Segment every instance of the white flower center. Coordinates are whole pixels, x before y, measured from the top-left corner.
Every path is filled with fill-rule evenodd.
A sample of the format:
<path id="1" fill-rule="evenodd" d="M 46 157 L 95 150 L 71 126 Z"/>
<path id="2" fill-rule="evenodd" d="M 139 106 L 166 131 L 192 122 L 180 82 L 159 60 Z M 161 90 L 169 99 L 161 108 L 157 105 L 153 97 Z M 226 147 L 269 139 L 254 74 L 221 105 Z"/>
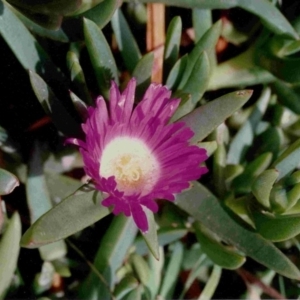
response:
<path id="1" fill-rule="evenodd" d="M 137 193 L 146 194 L 151 191 L 158 179 L 160 169 L 159 164 L 156 158 L 144 142 L 136 138 L 126 137 L 120 137 L 109 142 L 103 151 L 100 161 L 100 168 L 99 172 L 101 177 L 107 178 L 114 175 L 117 183 L 117 187 L 120 191 L 124 191 L 128 195 Z"/>

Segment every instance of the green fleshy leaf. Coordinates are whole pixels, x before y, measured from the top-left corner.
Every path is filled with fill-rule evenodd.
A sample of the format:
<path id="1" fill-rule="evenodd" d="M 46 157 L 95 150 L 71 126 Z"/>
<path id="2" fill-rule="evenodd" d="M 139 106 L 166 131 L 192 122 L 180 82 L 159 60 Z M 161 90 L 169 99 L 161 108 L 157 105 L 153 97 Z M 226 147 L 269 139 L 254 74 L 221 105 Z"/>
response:
<path id="1" fill-rule="evenodd" d="M 290 37 L 294 38 L 298 38 L 298 34 L 280 11 L 270 2 L 266 0 L 254 0 L 250 1 L 240 0 L 229 1 L 219 0 L 140 0 L 140 2 L 145 3 L 153 3 L 157 2 L 172 6 L 176 6 L 188 8 L 213 9 L 227 9 L 235 7 L 239 7 L 244 9 L 254 14 L 259 17 L 266 26 L 276 34 L 283 34 Z M 132 0 L 125 0 L 130 1 Z"/>
<path id="2" fill-rule="evenodd" d="M 168 76 L 166 80 L 166 85 L 169 89 L 174 90 L 177 88 L 181 80 L 185 69 L 187 65 L 188 57 L 188 55 L 186 54 L 180 58 L 174 65 L 172 69 L 170 71 Z"/>
<path id="3" fill-rule="evenodd" d="M 299 92 L 296 90 L 290 85 L 280 80 L 276 80 L 272 85 L 278 96 L 278 99 L 280 103 L 288 108 L 297 114 L 300 114 L 300 101 Z"/>
<path id="4" fill-rule="evenodd" d="M 150 251 L 154 257 L 158 260 L 159 260 L 159 248 L 157 232 L 156 226 L 157 227 L 154 217 L 154 215 L 149 209 L 145 208 L 144 207 L 145 214 L 146 212 L 149 228 L 149 229 L 147 233 L 142 233 L 142 237 L 143 237 Z"/>
<path id="5" fill-rule="evenodd" d="M 54 173 L 51 173 L 47 174 L 46 172 L 45 177 L 47 186 L 51 197 L 53 202 L 59 202 L 69 196 L 71 191 L 75 191 L 79 189 L 84 184 L 78 180 L 62 175 Z"/>
<path id="6" fill-rule="evenodd" d="M 28 70 L 33 70 L 40 74 L 47 74 L 47 79 L 54 82 L 59 83 L 64 83 L 65 79 L 62 73 L 58 69 L 52 62 L 47 54 L 38 42 L 31 34 L 21 21 L 17 18 L 7 5 L 5 5 L 1 0 L 0 5 L 1 16 L 0 21 L 0 33 L 24 69 Z"/>
<path id="7" fill-rule="evenodd" d="M 63 19 L 63 15 L 65 15 L 77 10 L 81 2 L 80 0 L 62 1 L 32 1 L 28 1 L 12 0 L 7 1 L 17 9 L 28 18 L 34 22 L 45 28 L 49 30 L 58 30 L 60 27 Z"/>
<path id="8" fill-rule="evenodd" d="M 295 169 L 299 162 L 300 148 L 300 140 L 297 140 L 284 151 L 273 164 L 273 166 L 279 173 L 278 179 L 276 180 L 279 180 L 289 173 L 294 169 Z"/>
<path id="9" fill-rule="evenodd" d="M 32 71 L 29 71 L 30 81 L 34 92 L 46 113 L 50 116 L 53 122 L 59 130 L 63 132 L 67 136 L 77 136 L 81 131 L 80 125 L 75 121 L 60 101 L 55 96 L 50 88 L 40 76 Z"/>
<path id="10" fill-rule="evenodd" d="M 252 90 L 245 90 L 227 94 L 223 96 L 196 109 L 179 120 L 182 121 L 196 133 L 191 139 L 191 143 L 195 144 L 201 141 L 219 125 L 225 121 L 228 117 L 244 105 L 252 95 Z"/>
<path id="11" fill-rule="evenodd" d="M 99 192 L 91 191 L 75 196 L 72 195 L 67 198 L 54 207 L 36 221 L 25 233 L 22 238 L 21 243 L 22 246 L 28 248 L 35 248 L 67 237 L 91 225 L 106 216 L 110 213 L 109 209 L 101 205 L 102 196 Z"/>
<path id="12" fill-rule="evenodd" d="M 82 1 L 76 0 L 63 1 L 59 0 L 34 0 L 30 1 L 14 0 L 9 0 L 8 2 L 12 5 L 30 10 L 30 11 L 37 12 L 43 14 L 66 14 L 70 13 L 74 11 L 78 8 Z"/>
<path id="13" fill-rule="evenodd" d="M 216 264 L 213 268 L 212 272 L 204 288 L 201 293 L 200 297 L 197 299 L 201 300 L 212 299 L 212 297 L 214 293 L 221 278 L 222 269 L 218 266 Z"/>
<path id="14" fill-rule="evenodd" d="M 139 283 L 137 279 L 131 275 L 127 275 L 129 276 L 124 277 L 116 287 L 115 286 L 114 294 L 117 300 L 121 299 L 125 296 L 130 292 L 138 287 Z"/>
<path id="15" fill-rule="evenodd" d="M 158 294 L 159 288 L 161 284 L 162 274 L 163 276 L 164 260 L 164 252 L 163 247 L 159 247 L 159 255 L 160 259 L 159 261 L 154 258 L 154 256 L 150 255 L 148 257 L 148 262 L 150 269 L 149 279 L 147 284 L 146 287 L 148 288 L 149 292 L 151 295 L 151 299 L 154 299 L 157 294 Z"/>
<path id="16" fill-rule="evenodd" d="M 82 14 L 78 15 L 79 20 L 83 17 L 92 21 L 97 24 L 98 28 L 101 29 L 111 20 L 114 13 L 118 7 L 119 5 L 119 0 L 105 0 L 95 6 L 91 9 Z"/>
<path id="17" fill-rule="evenodd" d="M 230 208 L 233 212 L 252 227 L 255 228 L 255 226 L 251 218 L 248 207 L 251 200 L 251 195 L 242 196 L 242 197 L 235 198 L 233 193 L 231 193 L 225 200 L 225 202 L 226 206 Z"/>
<path id="18" fill-rule="evenodd" d="M 15 187 L 19 186 L 19 181 L 14 175 L 9 172 L 5 170 L 0 168 L 0 195 L 6 195 L 12 192 L 15 188 Z"/>
<path id="19" fill-rule="evenodd" d="M 142 56 L 139 49 L 135 39 L 123 14 L 121 10 L 117 9 L 115 12 L 113 17 L 111 21 L 112 27 L 114 31 L 118 46 L 125 65 L 127 70 L 132 73 Z"/>
<path id="20" fill-rule="evenodd" d="M 227 163 L 232 164 L 238 164 L 242 162 L 245 156 L 246 152 L 253 143 L 256 128 L 258 124 L 261 120 L 267 108 L 270 99 L 271 93 L 270 88 L 266 88 L 262 93 L 254 108 L 251 113 L 249 117 L 242 126 L 237 133 L 230 144 L 229 150 L 228 152 Z"/>
<path id="21" fill-rule="evenodd" d="M 272 82 L 276 79 L 271 73 L 260 67 L 256 65 L 254 57 L 254 48 L 252 47 L 247 50 L 247 51 L 220 64 L 214 68 L 210 80 L 208 88 L 210 90 L 216 90 L 222 88 L 239 87 Z"/>
<path id="22" fill-rule="evenodd" d="M 290 41 L 281 49 L 280 50 L 278 54 L 280 56 L 288 56 L 296 53 L 300 51 L 300 41 L 298 40 L 294 41 Z"/>
<path id="23" fill-rule="evenodd" d="M 73 103 L 75 109 L 79 115 L 82 120 L 85 121 L 88 116 L 87 105 L 76 95 L 72 92 L 70 92 L 70 97 Z"/>
<path id="24" fill-rule="evenodd" d="M 195 33 L 195 42 L 197 43 L 205 33 L 212 25 L 212 15 L 211 10 L 207 9 L 201 9 L 195 8 L 193 9 L 192 10 L 192 16 L 193 26 Z"/>
<path id="25" fill-rule="evenodd" d="M 8 226 L 4 234 L 1 239 L 0 244 L 0 266 L 1 264 L 0 273 L 0 298 L 3 299 L 5 295 L 6 290 L 8 289 L 16 268 L 20 249 L 19 244 L 21 236 L 21 223 L 19 213 L 15 213 L 9 221 Z"/>
<path id="26" fill-rule="evenodd" d="M 172 292 L 178 279 L 179 274 L 183 258 L 184 252 L 183 246 L 180 242 L 176 242 L 173 248 L 173 249 L 170 260 L 167 266 L 163 280 L 161 286 L 159 294 L 162 297 L 168 299 L 172 298 Z"/>
<path id="27" fill-rule="evenodd" d="M 164 246 L 169 244 L 181 238 L 186 235 L 187 231 L 186 229 L 178 228 L 180 229 L 169 228 L 165 228 L 158 231 L 158 242 L 159 246 Z M 138 237 L 135 242 L 134 245 L 136 248 L 136 253 L 141 254 L 139 255 L 144 255 L 148 253 L 148 249 L 147 245 L 142 237 Z"/>
<path id="28" fill-rule="evenodd" d="M 26 27 L 30 29 L 31 32 L 36 33 L 36 34 L 50 39 L 59 41 L 64 43 L 69 42 L 69 38 L 65 32 L 63 31 L 61 27 L 60 28 L 56 28 L 56 30 L 52 30 L 44 27 L 38 24 L 11 6 L 10 8 L 19 19 L 23 22 Z M 58 23 L 56 27 L 58 27 Z"/>
<path id="29" fill-rule="evenodd" d="M 192 188 L 178 195 L 177 194 L 176 204 L 182 209 L 199 221 L 206 227 L 219 236 L 224 241 L 235 246 L 236 248 L 255 260 L 264 265 L 287 277 L 296 279 L 300 278 L 300 272 L 292 262 L 272 244 L 250 229 L 239 223 L 228 214 L 221 205 L 217 198 L 208 190 L 204 187 L 196 182 L 194 182 Z"/>
<path id="30" fill-rule="evenodd" d="M 84 19 L 84 31 L 85 41 L 98 83 L 100 94 L 107 98 L 108 98 L 111 79 L 115 80 L 118 85 L 118 81 L 118 73 L 116 64 L 112 53 L 109 45 L 107 42 L 105 37 L 102 32 L 95 23 L 87 19 Z"/>
<path id="31" fill-rule="evenodd" d="M 180 45 L 181 36 L 182 28 L 182 22 L 180 17 L 176 15 L 172 20 L 169 25 L 166 36 L 166 41 L 164 51 L 163 77 L 165 82 L 167 75 L 168 75 L 175 64 L 178 58 Z"/>
<path id="32" fill-rule="evenodd" d="M 232 181 L 244 171 L 244 167 L 240 165 L 235 165 L 227 164 L 225 167 L 224 176 L 225 174 L 225 183 L 228 189 L 231 185 Z"/>
<path id="33" fill-rule="evenodd" d="M 198 147 L 201 148 L 205 149 L 206 151 L 207 156 L 209 157 L 216 151 L 217 147 L 217 142 L 215 141 L 209 141 L 207 142 L 202 142 L 197 144 Z"/>
<path id="34" fill-rule="evenodd" d="M 220 35 L 221 31 L 221 25 L 222 25 L 221 21 L 218 21 L 209 29 L 197 43 L 193 49 L 188 55 L 187 65 L 182 76 L 178 89 L 181 90 L 186 86 L 191 79 L 191 75 L 194 70 L 196 62 L 199 60 L 199 56 L 204 50 L 207 54 L 209 59 L 209 65 L 214 66 L 215 57 L 214 56 L 214 51 L 215 47 Z M 193 81 L 192 84 L 196 84 Z"/>
<path id="35" fill-rule="evenodd" d="M 233 180 L 231 187 L 234 188 L 237 193 L 248 193 L 251 191 L 251 187 L 253 183 L 257 176 L 261 174 L 270 164 L 272 160 L 272 153 L 268 152 L 262 154 L 254 160 L 249 163 L 245 168 L 244 172 Z"/>
<path id="36" fill-rule="evenodd" d="M 197 102 L 201 99 L 208 86 L 209 77 L 210 71 L 209 60 L 207 55 L 205 51 L 199 55 L 197 60 L 193 63 L 193 67 L 189 67 L 191 61 L 189 56 L 188 58 L 187 67 L 188 70 L 190 68 L 190 76 L 187 80 L 185 84 L 181 89 L 180 85 L 174 96 L 179 98 L 181 93 L 192 95 L 191 96 L 191 103 L 195 106 Z M 182 108 L 182 105 L 184 102 L 180 104 Z M 180 108 L 177 109 L 180 110 Z"/>
<path id="37" fill-rule="evenodd" d="M 147 263 L 143 258 L 143 257 L 135 253 L 131 255 L 129 259 L 134 272 L 136 273 L 137 277 L 139 280 L 143 285 L 147 285 L 149 277 L 150 277 L 150 271 L 149 267 Z"/>
<path id="38" fill-rule="evenodd" d="M 43 164 L 41 158 L 41 151 L 40 146 L 36 145 L 29 163 L 28 175 L 26 185 L 26 192 L 28 207 L 29 207 L 31 223 L 33 223 L 41 216 L 52 208 L 52 204 L 46 182 L 43 172 Z M 65 256 L 67 251 L 65 243 L 63 241 L 59 241 L 52 244 L 38 248 L 42 259 L 46 261 L 51 261 Z"/>
<path id="39" fill-rule="evenodd" d="M 217 241 L 213 233 L 203 226 L 200 222 L 193 223 L 193 225 L 197 239 L 201 246 L 201 250 L 216 264 L 224 268 L 233 270 L 238 268 L 243 265 L 246 260 L 246 258 L 232 249 L 223 245 Z"/>
<path id="40" fill-rule="evenodd" d="M 80 5 L 77 10 L 73 11 L 68 14 L 69 16 L 73 16 L 76 15 L 81 14 L 92 9 L 100 3 L 101 3 L 106 0 L 81 0 L 80 3 L 81 1 Z"/>
<path id="41" fill-rule="evenodd" d="M 255 152 L 258 153 L 271 152 L 273 155 L 273 160 L 275 160 L 278 156 L 282 148 L 283 142 L 283 133 L 281 127 L 276 127 L 270 126 L 264 131 L 258 135 L 255 141 Z"/>
<path id="42" fill-rule="evenodd" d="M 115 274 L 117 270 L 122 264 L 127 252 L 133 241 L 137 233 L 137 228 L 132 218 L 128 218 L 122 215 L 121 216 L 115 217 L 109 228 L 102 239 L 94 261 L 94 266 L 103 277 L 106 283 L 105 285 L 92 271 L 81 287 L 79 293 L 84 299 L 109 299 L 111 296 L 108 290 L 113 288 L 116 282 L 116 276 Z"/>
<path id="43" fill-rule="evenodd" d="M 229 20 L 227 19 L 224 23 L 223 21 L 222 36 L 223 38 L 230 43 L 235 44 L 233 45 L 238 46 L 248 40 L 248 35 L 245 33 L 241 32 L 234 27 L 233 23 Z"/>
<path id="44" fill-rule="evenodd" d="M 257 62 L 260 66 L 264 68 L 273 74 L 278 78 L 290 83 L 300 83 L 300 58 L 281 58 L 276 56 L 272 54 L 270 50 L 260 50 L 257 54 Z"/>
<path id="45" fill-rule="evenodd" d="M 151 82 L 151 77 L 154 59 L 154 55 L 152 51 L 143 56 L 140 61 L 139 61 L 132 74 L 132 76 L 136 78 L 137 82 L 136 94 L 136 98 L 139 99 L 143 96 L 146 90 L 150 84 Z"/>
<path id="46" fill-rule="evenodd" d="M 122 299 L 126 300 L 130 300 L 134 299 L 137 300 L 141 300 L 142 298 L 142 286 L 140 285 L 135 289 L 133 290 Z"/>
<path id="47" fill-rule="evenodd" d="M 264 213 L 253 209 L 251 212 L 254 220 L 257 231 L 265 238 L 274 242 L 284 241 L 296 236 L 300 233 L 300 215 L 293 215 L 275 216 L 269 213 L 265 212 Z"/>
<path id="48" fill-rule="evenodd" d="M 87 104 L 92 105 L 93 103 L 86 82 L 85 76 L 81 67 L 79 59 L 80 59 L 80 52 L 79 45 L 75 43 L 71 45 L 70 50 L 67 54 L 67 63 L 70 73 L 72 83 L 74 87 L 74 91 L 78 96 L 80 98 Z"/>
<path id="49" fill-rule="evenodd" d="M 269 200 L 272 187 L 276 180 L 278 176 L 279 175 L 277 170 L 275 169 L 268 169 L 263 172 L 257 177 L 253 183 L 251 188 L 252 192 L 260 204 L 267 208 L 270 208 L 270 200 Z"/>

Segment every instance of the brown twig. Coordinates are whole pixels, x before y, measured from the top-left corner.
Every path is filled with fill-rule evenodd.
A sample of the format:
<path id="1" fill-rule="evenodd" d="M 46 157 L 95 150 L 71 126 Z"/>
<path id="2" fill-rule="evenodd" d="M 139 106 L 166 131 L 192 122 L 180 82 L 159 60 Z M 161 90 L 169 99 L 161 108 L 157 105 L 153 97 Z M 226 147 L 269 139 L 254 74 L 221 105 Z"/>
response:
<path id="1" fill-rule="evenodd" d="M 235 271 L 242 277 L 246 284 L 253 284 L 261 288 L 263 292 L 272 298 L 277 299 L 285 299 L 285 297 L 278 292 L 278 291 L 262 282 L 262 281 L 251 273 L 242 268 L 239 269 Z"/>
<path id="2" fill-rule="evenodd" d="M 154 56 L 154 60 L 152 76 L 152 81 L 160 83 L 162 82 L 162 72 L 163 56 L 164 48 L 163 46 L 165 42 L 165 6 L 162 4 L 155 3 L 147 4 L 147 32 L 146 37 L 147 45 L 147 52 L 151 51 L 155 49 Z"/>

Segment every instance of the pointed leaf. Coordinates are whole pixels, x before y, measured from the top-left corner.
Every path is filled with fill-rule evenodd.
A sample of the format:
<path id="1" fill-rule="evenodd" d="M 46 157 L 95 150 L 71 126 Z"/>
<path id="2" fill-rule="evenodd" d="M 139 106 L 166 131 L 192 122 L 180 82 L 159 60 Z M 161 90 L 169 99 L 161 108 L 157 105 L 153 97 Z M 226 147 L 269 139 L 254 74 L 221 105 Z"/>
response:
<path id="1" fill-rule="evenodd" d="M 249 117 L 239 130 L 235 136 L 230 144 L 230 147 L 228 152 L 227 163 L 232 164 L 238 164 L 242 162 L 248 149 L 252 144 L 254 139 L 256 127 L 261 120 L 267 108 L 270 99 L 271 93 L 270 88 L 266 88 L 262 93 L 260 97 L 256 103 Z"/>
<path id="2" fill-rule="evenodd" d="M 157 232 L 157 226 L 154 218 L 154 214 L 149 210 L 150 209 L 144 208 L 145 213 L 146 213 L 149 226 L 148 232 L 146 233 L 142 233 L 142 237 L 143 237 L 150 251 L 154 257 L 158 260 L 159 260 L 159 248 Z"/>
<path id="3" fill-rule="evenodd" d="M 106 99 L 108 96 L 110 86 L 110 82 L 113 78 L 118 84 L 118 76 L 117 67 L 112 53 L 109 45 L 107 42 L 105 37 L 102 32 L 95 23 L 87 19 L 84 19 L 84 35 L 86 44 L 89 54 L 95 73 L 97 79 L 100 92 Z"/>
<path id="4" fill-rule="evenodd" d="M 54 207 L 49 211 L 38 219 L 25 233 L 22 238 L 21 243 L 22 246 L 28 248 L 35 248 L 67 237 L 91 225 L 109 214 L 110 212 L 107 208 L 101 205 L 102 195 L 98 192 L 92 191 L 76 196 L 71 195 Z"/>
<path id="5" fill-rule="evenodd" d="M 267 50 L 261 50 L 257 54 L 257 63 L 278 78 L 290 83 L 300 83 L 300 58 L 281 58 L 276 56 Z"/>
<path id="6" fill-rule="evenodd" d="M 280 103 L 288 108 L 297 114 L 300 114 L 300 101 L 299 92 L 296 90 L 290 85 L 280 80 L 276 80 L 272 85 L 278 96 L 278 99 Z"/>
<path id="7" fill-rule="evenodd" d="M 0 168 L 0 195 L 5 195 L 11 193 L 15 188 L 15 187 L 19 186 L 19 181 L 14 175 L 9 172 L 5 170 Z"/>
<path id="8" fill-rule="evenodd" d="M 52 204 L 47 186 L 43 172 L 43 164 L 41 158 L 41 150 L 39 145 L 36 145 L 29 163 L 28 175 L 26 183 L 26 193 L 27 201 L 30 213 L 30 220 L 32 224 L 41 216 L 52 208 Z M 67 251 L 64 241 L 59 241 L 52 244 L 38 248 L 42 259 L 46 261 L 50 261 L 64 257 Z"/>
<path id="9" fill-rule="evenodd" d="M 216 44 L 219 38 L 221 32 L 221 28 L 222 24 L 221 21 L 218 21 L 209 29 L 197 43 L 193 49 L 188 55 L 188 62 L 185 70 L 183 74 L 182 79 L 179 85 L 178 89 L 181 90 L 188 82 L 190 80 L 191 74 L 197 61 L 199 58 L 199 54 L 200 54 L 204 51 L 208 54 L 209 60 L 209 64 L 214 67 L 215 62 L 214 51 Z"/>
<path id="10" fill-rule="evenodd" d="M 196 8 L 192 9 L 192 16 L 193 26 L 195 33 L 195 42 L 197 43 L 200 39 L 205 33 L 212 25 L 212 14 L 211 10 L 207 9 L 203 9 Z"/>
<path id="11" fill-rule="evenodd" d="M 124 63 L 128 71 L 132 73 L 137 64 L 142 56 L 139 49 L 136 41 L 121 10 L 117 8 L 111 21 L 111 22 L 116 38 L 119 50 L 120 50 Z"/>
<path id="12" fill-rule="evenodd" d="M 300 233 L 300 215 L 293 215 L 275 216 L 269 213 L 265 212 L 264 213 L 253 209 L 251 212 L 254 220 L 257 231 L 265 238 L 274 242 L 284 241 L 294 237 Z"/>
<path id="13" fill-rule="evenodd" d="M 53 63 L 48 55 L 35 38 L 31 34 L 21 21 L 15 16 L 8 6 L 1 1 L 0 4 L 1 17 L 0 20 L 0 33 L 19 61 L 25 70 L 31 69 L 40 74 L 47 74 L 47 80 L 52 81 L 58 83 L 64 83 L 65 79 L 63 75 Z"/>
<path id="14" fill-rule="evenodd" d="M 187 65 L 188 59 L 188 55 L 186 54 L 180 58 L 174 65 L 172 69 L 170 71 L 166 80 L 166 85 L 169 89 L 174 90 L 177 88 L 181 80 L 185 69 Z"/>
<path id="15" fill-rule="evenodd" d="M 21 223 L 20 218 L 18 213 L 14 213 L 14 214 L 10 220 L 7 228 L 4 234 L 1 239 L 0 244 L 0 267 L 1 265 L 0 272 L 0 299 L 4 298 L 5 293 L 9 286 L 16 268 L 20 249 L 19 244 L 21 236 Z"/>
<path id="16" fill-rule="evenodd" d="M 85 18 L 90 20 L 97 24 L 98 28 L 101 29 L 110 21 L 116 9 L 118 8 L 119 4 L 119 0 L 105 0 L 95 6 L 91 9 L 78 16 L 80 18 L 84 17 Z"/>
<path id="17" fill-rule="evenodd" d="M 252 192 L 260 204 L 267 208 L 270 208 L 270 201 L 269 199 L 272 187 L 276 180 L 278 176 L 279 175 L 277 170 L 275 169 L 268 169 L 261 173 L 255 180 L 251 188 Z"/>
<path id="18" fill-rule="evenodd" d="M 212 233 L 199 222 L 193 223 L 193 225 L 197 239 L 201 246 L 201 250 L 216 264 L 224 268 L 233 270 L 238 268 L 243 265 L 246 260 L 246 258 L 232 249 L 223 245 L 214 238 Z"/>
<path id="19" fill-rule="evenodd" d="M 168 298 L 170 297 L 170 293 L 173 289 L 178 279 L 184 253 L 184 250 L 182 245 L 180 242 L 176 242 L 173 249 L 170 260 L 167 266 L 160 290 L 159 295 L 164 298 Z"/>
<path id="20" fill-rule="evenodd" d="M 240 175 L 236 177 L 233 181 L 231 186 L 235 189 L 236 192 L 241 194 L 244 193 L 249 193 L 251 190 L 252 185 L 257 176 L 261 174 L 264 170 L 268 168 L 271 162 L 272 158 L 272 153 L 268 152 L 266 152 L 257 157 L 257 158 L 249 163 L 245 168 L 244 172 Z"/>
<path id="21" fill-rule="evenodd" d="M 300 272 L 293 263 L 270 242 L 266 240 L 256 233 L 239 223 L 228 214 L 221 205 L 216 197 L 208 190 L 203 186 L 194 181 L 192 188 L 178 195 L 175 203 L 182 209 L 199 221 L 206 227 L 219 236 L 225 242 L 233 245 L 248 256 L 266 266 L 287 277 L 298 279 L 300 278 Z"/>
<path id="22" fill-rule="evenodd" d="M 136 273 L 137 277 L 142 284 L 146 286 L 148 282 L 148 280 L 150 276 L 150 271 L 149 267 L 147 263 L 143 258 L 143 257 L 135 253 L 133 253 L 130 257 L 130 262 L 134 272 Z"/>
<path id="23" fill-rule="evenodd" d="M 137 279 L 131 275 L 129 275 L 125 277 L 119 282 L 114 291 L 114 294 L 117 300 L 121 299 L 131 291 L 136 288 L 138 287 L 139 283 Z"/>
<path id="24" fill-rule="evenodd" d="M 296 167 L 299 163 L 300 147 L 300 140 L 297 140 L 284 151 L 273 164 L 273 166 L 279 173 L 279 177 L 278 175 L 277 181 L 279 180 L 296 168 Z"/>
<path id="25" fill-rule="evenodd" d="M 227 94 L 223 96 L 196 109 L 187 115 L 181 118 L 179 121 L 185 122 L 187 126 L 191 128 L 195 133 L 191 140 L 191 143 L 197 143 L 201 141 L 219 125 L 225 121 L 228 117 L 244 105 L 252 95 L 252 90 L 245 90 Z"/>
<path id="26" fill-rule="evenodd" d="M 31 84 L 35 94 L 45 111 L 51 118 L 54 123 L 58 129 L 63 132 L 67 136 L 77 136 L 81 131 L 80 125 L 75 121 L 60 101 L 56 97 L 53 93 L 51 89 L 41 77 L 37 74 L 32 71 L 29 71 L 29 75 Z"/>
<path id="27" fill-rule="evenodd" d="M 187 230 L 181 228 L 177 229 L 171 228 L 165 228 L 158 231 L 158 242 L 159 246 L 164 246 L 169 244 L 177 240 L 178 240 L 187 234 Z M 141 255 L 144 255 L 148 253 L 148 248 L 146 243 L 143 238 L 139 237 L 135 241 L 134 245 L 136 248 L 136 252 Z"/>
<path id="28" fill-rule="evenodd" d="M 180 88 L 176 91 L 175 96 L 180 95 L 180 93 L 186 93 L 191 94 L 191 102 L 195 105 L 201 98 L 206 90 L 208 86 L 210 70 L 210 66 L 208 57 L 205 51 L 199 55 L 198 59 L 194 62 L 190 72 L 190 76 L 187 80 L 185 85 L 180 90 Z M 189 66 L 190 62 L 190 57 L 188 57 L 188 61 L 187 65 Z"/>
<path id="29" fill-rule="evenodd" d="M 80 64 L 80 51 L 79 47 L 81 47 L 77 44 L 72 44 L 74 45 L 70 47 L 70 50 L 67 54 L 67 64 L 70 72 L 71 80 L 73 84 L 75 91 L 76 94 L 86 103 L 90 105 L 92 105 L 93 104 L 86 82 L 85 76 L 83 72 L 82 68 Z"/>
<path id="30" fill-rule="evenodd" d="M 81 287 L 79 294 L 85 299 L 110 299 L 111 297 L 109 290 L 113 288 L 116 282 L 116 276 L 115 274 L 117 270 L 122 264 L 128 250 L 136 236 L 137 232 L 137 228 L 132 218 L 129 218 L 123 215 L 115 217 L 109 228 L 102 239 L 100 246 L 95 257 L 94 264 L 95 267 L 103 277 L 106 283 L 105 285 L 92 271 Z"/>
<path id="31" fill-rule="evenodd" d="M 219 266 L 215 265 L 213 268 L 212 272 L 204 288 L 201 293 L 200 297 L 197 299 L 202 300 L 212 299 L 212 297 L 216 289 L 221 277 L 222 270 Z"/>
<path id="32" fill-rule="evenodd" d="M 154 55 L 152 51 L 143 56 L 138 63 L 133 71 L 132 76 L 136 78 L 137 79 L 136 98 L 139 99 L 141 98 L 146 90 L 150 84 L 151 80 L 152 71 L 154 59 Z"/>
<path id="33" fill-rule="evenodd" d="M 181 36 L 182 28 L 182 22 L 180 17 L 176 15 L 171 21 L 168 27 L 164 51 L 163 77 L 165 82 L 165 80 L 176 62 L 178 58 L 180 45 Z"/>
<path id="34" fill-rule="evenodd" d="M 208 90 L 215 90 L 223 88 L 237 87 L 246 86 L 265 83 L 270 83 L 276 79 L 272 74 L 263 68 L 258 66 L 255 61 L 254 54 L 254 47 L 250 47 L 248 50 L 216 66 L 213 70 L 210 80 Z"/>

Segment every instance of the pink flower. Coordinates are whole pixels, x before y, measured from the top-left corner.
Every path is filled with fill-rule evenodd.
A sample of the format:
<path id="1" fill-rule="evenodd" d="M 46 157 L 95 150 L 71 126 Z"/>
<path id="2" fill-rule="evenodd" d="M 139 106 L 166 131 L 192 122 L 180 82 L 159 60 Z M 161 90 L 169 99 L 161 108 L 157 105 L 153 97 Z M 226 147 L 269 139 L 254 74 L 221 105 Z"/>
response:
<path id="1" fill-rule="evenodd" d="M 180 103 L 180 99 L 170 99 L 171 93 L 168 88 L 159 84 L 151 84 L 147 90 L 141 102 L 134 108 L 136 80 L 133 78 L 121 95 L 117 86 L 113 81 L 110 91 L 109 111 L 102 96 L 98 97 L 95 108 L 89 106 L 87 120 L 82 126 L 85 136 L 85 141 L 77 139 L 68 139 L 72 143 L 78 145 L 84 161 L 86 174 L 92 178 L 97 189 L 103 192 L 108 196 L 101 202 L 104 207 L 114 206 L 113 213 L 118 214 L 122 212 L 128 217 L 132 215 L 137 226 L 145 233 L 148 229 L 148 221 L 143 206 L 154 212 L 159 211 L 155 199 L 175 200 L 174 195 L 189 187 L 189 181 L 198 179 L 201 175 L 207 172 L 207 168 L 199 165 L 207 158 L 206 151 L 194 145 L 189 145 L 189 140 L 194 134 L 190 128 L 186 127 L 184 122 L 168 124 L 168 122 Z"/>

